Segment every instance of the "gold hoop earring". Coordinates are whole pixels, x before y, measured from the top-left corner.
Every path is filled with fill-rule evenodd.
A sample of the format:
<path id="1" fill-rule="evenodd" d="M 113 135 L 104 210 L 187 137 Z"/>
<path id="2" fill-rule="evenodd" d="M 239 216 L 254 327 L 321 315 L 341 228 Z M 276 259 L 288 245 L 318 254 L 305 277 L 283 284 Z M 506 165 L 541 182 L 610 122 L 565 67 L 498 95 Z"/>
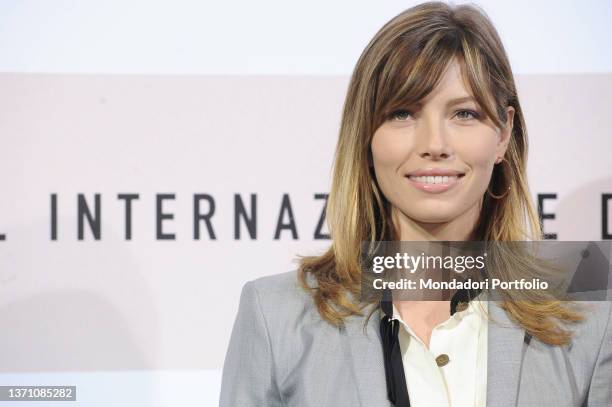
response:
<path id="1" fill-rule="evenodd" d="M 501 195 L 495 195 L 489 191 L 489 188 L 487 188 L 487 192 L 489 195 L 490 196 L 495 199 L 501 199 L 506 196 L 509 192 L 511 188 L 512 187 L 508 187 L 505 193 Z"/>
<path id="2" fill-rule="evenodd" d="M 501 199 L 506 196 L 509 192 L 511 188 L 509 185 L 508 187 L 504 193 L 500 195 L 496 195 L 491 192 L 488 186 L 486 193 L 494 199 Z M 504 162 L 508 163 L 508 161 L 503 157 L 498 157 L 496 161 L 496 164 Z"/>

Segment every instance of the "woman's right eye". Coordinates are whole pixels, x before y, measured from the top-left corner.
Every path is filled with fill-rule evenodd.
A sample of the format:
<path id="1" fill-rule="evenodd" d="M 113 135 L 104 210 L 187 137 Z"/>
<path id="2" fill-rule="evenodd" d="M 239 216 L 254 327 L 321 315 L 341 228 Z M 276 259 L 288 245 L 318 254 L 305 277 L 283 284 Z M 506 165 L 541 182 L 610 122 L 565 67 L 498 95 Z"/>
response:
<path id="1" fill-rule="evenodd" d="M 405 110 L 400 110 L 393 112 L 391 115 L 392 120 L 399 121 L 406 121 L 409 117 L 411 114 L 409 111 Z"/>

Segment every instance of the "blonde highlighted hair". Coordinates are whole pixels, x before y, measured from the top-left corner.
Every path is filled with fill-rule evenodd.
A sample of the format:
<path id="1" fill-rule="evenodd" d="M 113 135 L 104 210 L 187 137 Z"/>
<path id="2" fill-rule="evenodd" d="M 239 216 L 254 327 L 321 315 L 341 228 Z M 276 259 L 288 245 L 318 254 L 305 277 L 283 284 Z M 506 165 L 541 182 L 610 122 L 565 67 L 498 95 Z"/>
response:
<path id="1" fill-rule="evenodd" d="M 526 173 L 528 142 L 524 118 L 509 62 L 496 30 L 484 12 L 473 5 L 450 5 L 440 2 L 430 2 L 415 6 L 399 14 L 382 27 L 363 51 L 352 74 L 344 105 L 339 136 L 335 153 L 332 184 L 326 207 L 326 217 L 332 240 L 331 247 L 320 256 L 299 256 L 299 275 L 302 286 L 311 292 L 321 317 L 335 325 L 341 325 L 347 316 L 360 315 L 368 304 L 360 301 L 361 275 L 360 261 L 362 242 L 399 239 L 390 216 L 390 205 L 378 187 L 373 167 L 370 146 L 374 132 L 397 108 L 410 105 L 422 99 L 435 88 L 450 61 L 456 57 L 462 68 L 463 79 L 488 117 L 500 128 L 506 124 L 505 107 L 512 106 L 515 111 L 511 139 L 505 156 L 506 164 L 494 166 L 489 189 L 502 198 L 496 199 L 485 193 L 479 220 L 473 234 L 474 240 L 491 241 L 541 240 L 542 231 L 530 194 Z M 566 303 L 553 299 L 514 301 L 508 297 L 503 302 L 503 307 L 509 316 L 529 333 L 544 343 L 559 345 L 568 343 L 572 332 L 564 327 L 565 323 L 579 321 L 582 317 Z M 317 284 L 311 285 L 308 279 L 314 279 Z"/>

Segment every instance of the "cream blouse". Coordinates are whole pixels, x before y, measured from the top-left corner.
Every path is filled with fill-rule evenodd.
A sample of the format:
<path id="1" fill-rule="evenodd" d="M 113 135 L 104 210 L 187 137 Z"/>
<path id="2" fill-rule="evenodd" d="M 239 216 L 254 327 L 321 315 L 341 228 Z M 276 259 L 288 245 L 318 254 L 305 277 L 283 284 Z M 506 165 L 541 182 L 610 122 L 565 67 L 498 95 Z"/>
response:
<path id="1" fill-rule="evenodd" d="M 433 328 L 428 349 L 407 323 L 402 320 L 397 309 L 393 304 L 393 318 L 401 321 L 398 336 L 411 407 L 473 407 L 486 407 L 487 369 L 487 341 L 488 325 L 486 317 L 487 301 L 473 299 L 464 310 L 457 310 L 450 318 Z"/>

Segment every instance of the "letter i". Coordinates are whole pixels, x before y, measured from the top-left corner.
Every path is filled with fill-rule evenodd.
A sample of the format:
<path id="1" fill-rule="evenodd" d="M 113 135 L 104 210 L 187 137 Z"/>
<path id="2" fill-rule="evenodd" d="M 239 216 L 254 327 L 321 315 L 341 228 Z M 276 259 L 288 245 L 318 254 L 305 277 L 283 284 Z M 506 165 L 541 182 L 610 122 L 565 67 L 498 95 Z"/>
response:
<path id="1" fill-rule="evenodd" d="M 58 194 L 55 193 L 51 194 L 50 211 L 51 219 L 50 217 L 51 235 L 51 240 L 57 240 L 57 195 Z"/>

